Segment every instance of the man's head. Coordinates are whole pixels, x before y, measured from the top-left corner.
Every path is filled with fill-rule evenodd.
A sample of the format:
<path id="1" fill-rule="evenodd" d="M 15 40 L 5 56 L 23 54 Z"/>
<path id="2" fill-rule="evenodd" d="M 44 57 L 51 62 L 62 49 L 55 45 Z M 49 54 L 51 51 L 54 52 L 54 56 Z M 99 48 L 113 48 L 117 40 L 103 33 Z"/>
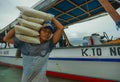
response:
<path id="1" fill-rule="evenodd" d="M 43 42 L 48 41 L 50 38 L 52 34 L 53 32 L 54 34 L 54 30 L 51 24 L 45 24 L 47 23 L 43 24 L 43 27 L 40 29 L 39 34 L 40 32 L 40 41 Z"/>

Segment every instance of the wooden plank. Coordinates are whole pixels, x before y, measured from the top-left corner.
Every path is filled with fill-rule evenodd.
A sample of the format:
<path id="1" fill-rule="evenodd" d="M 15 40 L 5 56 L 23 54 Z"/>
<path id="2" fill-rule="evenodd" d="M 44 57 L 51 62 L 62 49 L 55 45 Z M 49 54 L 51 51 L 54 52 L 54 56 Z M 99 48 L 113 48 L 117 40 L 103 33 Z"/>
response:
<path id="1" fill-rule="evenodd" d="M 116 24 L 119 20 L 120 22 L 120 16 L 112 6 L 108 1 L 109 0 L 98 0 L 100 3 L 109 14 L 115 22 Z"/>

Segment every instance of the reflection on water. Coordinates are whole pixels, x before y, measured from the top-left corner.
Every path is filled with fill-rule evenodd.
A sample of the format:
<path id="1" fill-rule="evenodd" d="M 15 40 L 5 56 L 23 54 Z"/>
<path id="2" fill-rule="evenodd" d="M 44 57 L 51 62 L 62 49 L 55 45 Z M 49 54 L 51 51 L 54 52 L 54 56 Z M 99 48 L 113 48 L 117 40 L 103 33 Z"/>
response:
<path id="1" fill-rule="evenodd" d="M 14 68 L 2 66 L 0 64 L 0 82 L 21 82 L 22 70 Z M 75 82 L 77 81 L 73 81 L 65 79 L 58 78 L 54 77 L 48 76 L 49 82 Z"/>

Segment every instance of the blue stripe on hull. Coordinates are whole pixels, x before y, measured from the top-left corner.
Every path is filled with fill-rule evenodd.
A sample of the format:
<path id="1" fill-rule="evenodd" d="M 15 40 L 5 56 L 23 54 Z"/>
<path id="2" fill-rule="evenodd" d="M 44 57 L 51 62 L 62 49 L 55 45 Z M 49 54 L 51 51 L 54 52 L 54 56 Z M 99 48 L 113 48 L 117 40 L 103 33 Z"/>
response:
<path id="1" fill-rule="evenodd" d="M 49 60 L 54 60 L 67 61 L 92 61 L 105 62 L 120 62 L 120 58 L 49 58 Z M 0 56 L 1 57 L 6 57 L 13 58 L 17 58 L 14 56 Z"/>
<path id="2" fill-rule="evenodd" d="M 120 58 L 49 58 L 49 60 L 57 60 L 70 61 L 94 61 L 107 62 L 120 62 Z"/>

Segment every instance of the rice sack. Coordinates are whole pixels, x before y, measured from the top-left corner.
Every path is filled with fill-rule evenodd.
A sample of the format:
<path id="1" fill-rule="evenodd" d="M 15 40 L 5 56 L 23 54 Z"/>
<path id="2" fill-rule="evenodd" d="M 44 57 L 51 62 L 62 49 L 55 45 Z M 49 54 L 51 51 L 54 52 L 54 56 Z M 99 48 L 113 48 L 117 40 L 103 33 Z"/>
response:
<path id="1" fill-rule="evenodd" d="M 20 40 L 24 42 L 37 44 L 40 44 L 39 37 L 33 37 L 22 35 L 18 34 L 14 35 Z"/>
<path id="2" fill-rule="evenodd" d="M 23 6 L 17 6 L 17 7 L 21 12 L 22 14 L 27 16 L 37 18 L 44 19 L 46 21 L 51 21 L 54 17 L 54 15 L 46 13 L 41 11 L 35 10 L 35 9 Z"/>
<path id="3" fill-rule="evenodd" d="M 18 21 L 21 26 L 27 27 L 34 30 L 39 31 L 42 26 L 43 25 L 32 22 L 19 18 L 18 17 Z"/>
<path id="4" fill-rule="evenodd" d="M 25 27 L 23 26 L 17 25 L 13 26 L 15 27 L 15 32 L 16 34 L 20 34 L 28 36 L 39 36 L 39 32 Z"/>
<path id="5" fill-rule="evenodd" d="M 28 21 L 33 22 L 40 24 L 43 24 L 45 22 L 44 19 L 35 18 L 33 17 L 29 17 L 25 15 L 21 15 L 22 19 L 24 19 Z"/>

